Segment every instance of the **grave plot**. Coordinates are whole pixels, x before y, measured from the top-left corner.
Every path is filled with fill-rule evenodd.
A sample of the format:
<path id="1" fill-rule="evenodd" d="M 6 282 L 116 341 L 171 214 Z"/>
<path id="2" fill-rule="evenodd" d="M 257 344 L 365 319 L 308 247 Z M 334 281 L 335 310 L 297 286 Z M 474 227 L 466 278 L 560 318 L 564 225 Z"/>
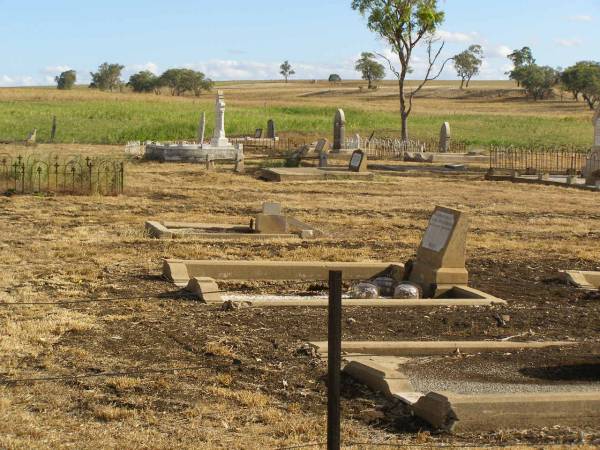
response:
<path id="1" fill-rule="evenodd" d="M 268 168 L 258 171 L 257 177 L 266 181 L 286 182 L 287 181 L 308 181 L 331 180 L 372 180 L 374 176 L 372 172 L 367 172 L 367 155 L 361 150 L 355 150 L 352 154 L 347 168 L 341 167 L 327 167 L 328 154 L 321 152 L 319 156 L 319 167 Z"/>
<path id="2" fill-rule="evenodd" d="M 343 372 L 375 391 L 383 394 L 393 406 L 388 411 L 406 411 L 426 421 L 434 429 L 453 432 L 475 432 L 536 427 L 571 426 L 591 426 L 600 422 L 600 378 L 598 356 L 591 347 L 586 347 L 574 342 L 555 341 L 539 342 L 477 341 L 425 342 L 341 342 L 344 362 Z M 321 357 L 327 357 L 327 342 L 312 342 Z"/>
<path id="3" fill-rule="evenodd" d="M 587 271 L 568 270 L 564 271 L 560 271 L 558 274 L 559 278 L 560 279 L 576 287 L 591 291 L 600 289 L 600 271 Z"/>
<path id="4" fill-rule="evenodd" d="M 263 239 L 311 239 L 323 236 L 323 232 L 291 216 L 284 214 L 280 203 L 263 203 L 262 212 L 249 219 L 249 225 L 216 224 L 208 223 L 195 223 L 147 221 L 145 227 L 148 234 L 152 237 L 160 239 L 183 238 L 212 239 L 240 239 L 245 238 L 258 240 Z"/>
<path id="5" fill-rule="evenodd" d="M 503 300 L 468 286 L 468 273 L 465 266 L 466 240 L 468 221 L 465 214 L 459 211 L 437 206 L 432 216 L 414 261 L 406 264 L 374 262 L 348 262 L 334 263 L 314 261 L 303 262 L 279 261 L 260 261 L 164 260 L 163 276 L 181 287 L 186 287 L 206 303 L 225 300 L 244 302 L 249 306 L 327 306 L 326 296 L 316 296 L 303 293 L 299 296 L 288 297 L 279 295 L 252 296 L 223 292 L 217 287 L 217 282 L 244 281 L 267 281 L 318 282 L 327 280 L 329 270 L 341 270 L 345 281 L 356 282 L 344 300 L 344 305 L 393 307 L 406 306 L 473 306 L 505 304 Z M 223 294 L 219 299 L 208 300 L 204 295 L 215 292 Z"/>
<path id="6" fill-rule="evenodd" d="M 490 157 L 490 168 L 485 178 L 494 181 L 509 181 L 521 183 L 527 183 L 573 187 L 586 190 L 600 191 L 600 112 L 597 112 L 593 120 L 594 130 L 594 145 L 589 153 L 568 151 L 561 149 L 532 151 L 516 149 L 492 149 Z"/>

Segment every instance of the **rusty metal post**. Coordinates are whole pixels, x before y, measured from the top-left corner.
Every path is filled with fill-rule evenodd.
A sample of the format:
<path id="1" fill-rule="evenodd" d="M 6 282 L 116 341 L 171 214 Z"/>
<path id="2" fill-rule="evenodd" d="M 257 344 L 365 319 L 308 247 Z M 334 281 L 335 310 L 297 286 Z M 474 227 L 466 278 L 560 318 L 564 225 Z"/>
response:
<path id="1" fill-rule="evenodd" d="M 341 443 L 341 429 L 340 425 L 341 417 L 340 389 L 341 375 L 341 323 L 342 305 L 341 301 L 342 293 L 342 271 L 329 271 L 329 296 L 328 319 L 328 406 L 327 429 L 327 446 L 328 450 L 339 450 Z"/>

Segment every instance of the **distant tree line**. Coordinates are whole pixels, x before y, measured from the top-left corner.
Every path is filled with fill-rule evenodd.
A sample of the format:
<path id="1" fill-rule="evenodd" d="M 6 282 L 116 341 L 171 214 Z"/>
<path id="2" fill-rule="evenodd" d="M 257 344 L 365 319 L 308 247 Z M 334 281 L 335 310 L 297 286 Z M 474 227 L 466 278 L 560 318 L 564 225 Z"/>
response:
<path id="1" fill-rule="evenodd" d="M 204 73 L 190 69 L 182 68 L 169 69 L 160 75 L 156 75 L 148 70 L 141 71 L 130 76 L 129 80 L 126 84 L 121 80 L 123 65 L 105 62 L 99 66 L 96 72 L 90 72 L 91 78 L 90 88 L 105 91 L 120 91 L 125 87 L 129 87 L 135 92 L 160 94 L 163 88 L 167 88 L 169 93 L 174 96 L 179 96 L 189 93 L 198 96 L 204 91 L 212 90 L 213 81 L 206 77 Z M 68 70 L 55 77 L 58 89 L 72 89 L 77 79 L 75 70 Z"/>

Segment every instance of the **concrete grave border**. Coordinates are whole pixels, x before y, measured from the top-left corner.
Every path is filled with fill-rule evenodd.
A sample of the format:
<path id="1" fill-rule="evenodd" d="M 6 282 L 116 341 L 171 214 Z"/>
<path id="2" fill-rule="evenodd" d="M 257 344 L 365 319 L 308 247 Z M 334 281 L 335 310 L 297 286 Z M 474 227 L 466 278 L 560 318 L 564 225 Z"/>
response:
<path id="1" fill-rule="evenodd" d="M 568 270 L 564 271 L 559 271 L 559 278 L 571 284 L 583 289 L 590 290 L 595 290 L 600 289 L 600 271 L 583 271 Z"/>
<path id="2" fill-rule="evenodd" d="M 449 431 L 492 431 L 501 428 L 522 428 L 526 426 L 552 426 L 558 424 L 565 426 L 582 425 L 591 425 L 600 421 L 600 392 L 514 393 L 466 395 L 444 392 L 432 392 L 425 394 L 415 391 L 409 379 L 401 370 L 401 365 L 409 361 L 411 356 L 420 356 L 452 354 L 458 349 L 463 353 L 475 353 L 570 346 L 579 345 L 575 342 L 527 342 L 481 341 L 421 342 L 342 342 L 342 351 L 352 354 L 343 357 L 348 362 L 342 371 L 371 388 L 384 394 L 388 399 L 406 404 L 415 415 L 426 421 L 434 428 Z M 326 356 L 328 342 L 314 342 L 322 356 Z"/>

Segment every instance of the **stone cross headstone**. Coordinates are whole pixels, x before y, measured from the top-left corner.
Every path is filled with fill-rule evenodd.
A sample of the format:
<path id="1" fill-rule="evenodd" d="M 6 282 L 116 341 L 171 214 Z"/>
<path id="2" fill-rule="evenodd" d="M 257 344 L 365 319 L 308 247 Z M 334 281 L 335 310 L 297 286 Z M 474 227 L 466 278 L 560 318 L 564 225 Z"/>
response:
<path id="1" fill-rule="evenodd" d="M 409 280 L 420 285 L 423 290 L 425 296 L 430 297 L 441 294 L 455 285 L 468 285 L 468 273 L 465 266 L 466 248 L 466 239 L 468 228 L 468 218 L 466 213 L 457 210 L 444 207 L 436 206 L 417 252 L 416 258 L 413 265 Z"/>
<path id="2" fill-rule="evenodd" d="M 450 149 L 450 145 L 451 135 L 450 126 L 449 122 L 445 122 L 442 126 L 440 131 L 439 148 L 439 152 L 448 152 Z"/>
<path id="3" fill-rule="evenodd" d="M 261 128 L 257 128 L 255 131 L 254 139 L 258 139 L 262 138 L 263 129 Z"/>
<path id="4" fill-rule="evenodd" d="M 198 143 L 202 146 L 204 140 L 206 127 L 206 116 L 205 112 L 202 112 L 199 124 L 198 135 Z"/>
<path id="5" fill-rule="evenodd" d="M 367 167 L 367 155 L 361 150 L 355 150 L 352 154 L 349 165 L 349 171 L 356 172 L 362 172 L 366 171 Z"/>
<path id="6" fill-rule="evenodd" d="M 337 109 L 334 120 L 334 132 L 333 151 L 335 152 L 341 150 L 345 142 L 345 125 L 346 123 L 344 111 L 341 109 Z"/>
<path id="7" fill-rule="evenodd" d="M 269 139 L 274 139 L 276 138 L 275 125 L 273 119 L 269 119 L 267 123 L 267 136 L 265 136 Z"/>
<path id="8" fill-rule="evenodd" d="M 225 147 L 229 146 L 229 142 L 226 137 L 225 130 L 225 104 L 223 91 L 219 90 L 217 93 L 215 103 L 215 128 L 212 140 L 211 141 L 211 145 L 215 147 Z"/>

